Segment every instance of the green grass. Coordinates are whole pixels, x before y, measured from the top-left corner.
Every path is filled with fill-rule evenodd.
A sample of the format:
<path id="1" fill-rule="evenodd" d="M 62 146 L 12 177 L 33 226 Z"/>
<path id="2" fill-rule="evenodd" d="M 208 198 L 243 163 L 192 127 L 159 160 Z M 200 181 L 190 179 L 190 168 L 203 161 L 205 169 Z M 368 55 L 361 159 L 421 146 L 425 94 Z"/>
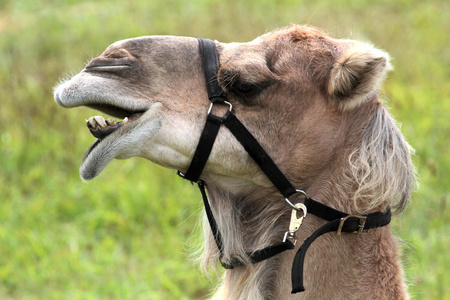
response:
<path id="1" fill-rule="evenodd" d="M 450 98 L 450 39 L 450 3 L 443 0 L 417 1 L 408 0 L 396 1 L 324 1 L 262 0 L 244 1 L 180 0 L 152 1 L 2 0 L 0 7 L 0 299 L 198 299 L 209 294 L 216 281 L 202 275 L 189 255 L 200 241 L 198 224 L 201 202 L 197 189 L 177 177 L 173 171 L 163 169 L 141 159 L 114 162 L 94 181 L 83 183 L 78 178 L 79 163 L 92 138 L 83 126 L 84 118 L 93 114 L 88 109 L 64 110 L 53 103 L 52 88 L 61 78 L 78 72 L 90 58 L 99 54 L 113 41 L 141 35 L 166 34 L 213 38 L 222 41 L 247 41 L 269 30 L 292 23 L 310 24 L 327 30 L 334 36 L 368 40 L 392 54 L 395 69 L 383 86 L 392 114 L 403 124 L 402 131 L 416 150 L 414 161 L 420 176 L 420 184 L 408 209 L 393 224 L 395 233 L 404 240 L 404 264 L 412 299 L 450 299 L 450 229 L 449 199 L 450 195 Z"/>

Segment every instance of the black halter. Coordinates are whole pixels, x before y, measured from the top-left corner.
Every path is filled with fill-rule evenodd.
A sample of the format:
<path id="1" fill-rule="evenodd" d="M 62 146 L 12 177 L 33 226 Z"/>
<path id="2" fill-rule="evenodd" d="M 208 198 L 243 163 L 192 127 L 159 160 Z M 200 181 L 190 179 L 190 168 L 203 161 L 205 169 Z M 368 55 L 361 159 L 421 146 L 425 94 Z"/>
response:
<path id="1" fill-rule="evenodd" d="M 316 230 L 310 237 L 306 239 L 296 254 L 293 263 L 291 276 L 292 280 L 292 293 L 303 292 L 303 264 L 307 249 L 315 239 L 323 234 L 333 231 L 342 232 L 354 232 L 359 233 L 363 230 L 384 226 L 390 223 L 391 213 L 389 209 L 384 212 L 377 212 L 365 215 L 349 215 L 327 206 L 308 197 L 304 191 L 296 190 L 253 136 L 232 112 L 232 105 L 228 102 L 226 97 L 218 83 L 217 78 L 218 71 L 220 66 L 215 44 L 212 40 L 198 39 L 208 94 L 211 103 L 206 122 L 189 168 L 185 174 L 178 172 L 179 175 L 185 179 L 198 183 L 202 196 L 208 220 L 216 243 L 221 253 L 221 259 L 223 255 L 223 244 L 222 237 L 212 212 L 205 189 L 205 182 L 199 179 L 210 154 L 219 129 L 222 124 L 228 128 L 283 196 L 292 209 L 291 225 L 282 242 L 247 254 L 251 263 L 257 263 L 272 257 L 280 253 L 294 248 L 296 239 L 295 233 L 299 228 L 306 211 L 329 222 Z M 222 118 L 211 114 L 212 106 L 218 103 L 227 104 L 230 108 Z M 297 192 L 305 195 L 305 202 L 294 205 L 287 199 Z M 231 269 L 245 264 L 237 259 L 233 259 L 227 263 L 221 261 L 224 268 Z M 297 217 L 299 211 L 303 211 L 303 216 Z"/>

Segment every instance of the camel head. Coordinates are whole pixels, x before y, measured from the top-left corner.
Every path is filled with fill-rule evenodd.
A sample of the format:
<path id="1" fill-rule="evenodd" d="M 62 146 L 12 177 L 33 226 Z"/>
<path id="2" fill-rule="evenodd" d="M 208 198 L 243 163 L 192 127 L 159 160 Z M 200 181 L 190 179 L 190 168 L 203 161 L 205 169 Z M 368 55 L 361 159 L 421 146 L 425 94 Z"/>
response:
<path id="1" fill-rule="evenodd" d="M 256 139 L 296 189 L 301 189 L 324 204 L 348 213 L 364 213 L 385 211 L 387 207 L 403 209 L 409 199 L 414 181 L 414 172 L 410 158 L 410 147 L 403 138 L 394 121 L 378 99 L 377 89 L 391 67 L 388 54 L 367 44 L 355 41 L 334 39 L 315 28 L 293 25 L 263 35 L 248 43 L 215 43 L 220 64 L 217 74 L 217 81 L 231 104 L 233 113 Z M 58 85 L 54 92 L 55 102 L 66 108 L 86 106 L 123 120 L 119 122 L 97 116 L 86 119 L 87 126 L 98 140 L 89 148 L 81 164 L 80 173 L 82 179 L 89 180 L 99 175 L 111 160 L 140 156 L 165 167 L 185 172 L 190 165 L 210 108 L 198 40 L 194 38 L 166 36 L 148 36 L 119 41 L 111 45 L 99 57 L 92 59 L 80 73 Z M 210 231 L 206 231 L 204 263 L 214 263 L 220 257 L 226 261 L 235 256 L 245 261 L 247 253 L 277 242 L 286 230 L 291 210 L 280 198 L 280 194 L 230 131 L 222 125 L 200 178 L 206 183 L 219 228 L 225 241 L 223 253 L 219 252 Z M 277 293 L 271 283 L 276 266 L 259 268 L 252 280 L 243 270 L 229 271 L 227 293 L 249 293 L 232 299 L 249 299 L 250 286 L 262 288 L 261 294 Z M 305 281 L 322 292 L 322 283 L 317 278 L 334 277 L 330 282 L 339 282 L 341 273 L 329 272 L 327 263 L 318 264 L 321 258 L 304 264 L 310 271 Z M 315 256 L 338 260 L 342 253 L 351 253 L 338 250 L 345 245 L 334 236 L 329 245 L 316 246 Z M 304 222 L 299 238 L 304 239 L 322 222 L 313 216 Z M 347 267 L 345 274 L 365 274 L 365 269 L 355 273 L 353 269 L 362 265 L 351 265 L 358 257 L 345 256 L 341 265 Z M 213 115 L 222 116 L 229 110 L 229 105 L 217 104 L 212 109 Z M 396 253 L 394 240 L 388 239 L 382 249 L 387 253 Z M 375 265 L 377 254 L 363 242 L 359 243 L 362 253 L 372 253 Z M 348 289 L 357 296 L 356 286 Z M 235 288 L 238 283 L 249 288 Z M 366 237 L 375 237 L 378 230 Z M 356 278 L 344 281 L 352 284 Z M 371 279 L 380 277 L 371 273 Z M 289 260 L 289 253 L 282 259 Z M 350 246 L 354 243 L 347 237 Z"/>

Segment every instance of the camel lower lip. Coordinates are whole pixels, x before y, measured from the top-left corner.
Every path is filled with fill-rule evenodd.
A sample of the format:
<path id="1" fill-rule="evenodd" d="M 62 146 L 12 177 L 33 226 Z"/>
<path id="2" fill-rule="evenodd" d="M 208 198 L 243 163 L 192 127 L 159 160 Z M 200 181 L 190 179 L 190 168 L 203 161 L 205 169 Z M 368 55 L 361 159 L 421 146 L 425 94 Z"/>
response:
<path id="1" fill-rule="evenodd" d="M 97 139 L 88 149 L 83 158 L 83 163 L 92 151 L 101 141 L 100 139 Z"/>

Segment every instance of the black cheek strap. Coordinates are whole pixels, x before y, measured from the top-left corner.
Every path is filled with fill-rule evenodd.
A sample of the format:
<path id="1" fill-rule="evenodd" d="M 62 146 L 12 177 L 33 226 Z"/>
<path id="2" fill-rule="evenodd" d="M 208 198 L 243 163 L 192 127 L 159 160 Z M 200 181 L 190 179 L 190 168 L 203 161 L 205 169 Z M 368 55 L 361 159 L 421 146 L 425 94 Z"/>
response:
<path id="1" fill-rule="evenodd" d="M 229 111 L 225 116 L 223 124 L 228 128 L 260 168 L 270 180 L 272 183 L 285 198 L 288 198 L 297 191 L 294 187 L 280 170 L 271 158 L 253 136 L 234 114 Z"/>

